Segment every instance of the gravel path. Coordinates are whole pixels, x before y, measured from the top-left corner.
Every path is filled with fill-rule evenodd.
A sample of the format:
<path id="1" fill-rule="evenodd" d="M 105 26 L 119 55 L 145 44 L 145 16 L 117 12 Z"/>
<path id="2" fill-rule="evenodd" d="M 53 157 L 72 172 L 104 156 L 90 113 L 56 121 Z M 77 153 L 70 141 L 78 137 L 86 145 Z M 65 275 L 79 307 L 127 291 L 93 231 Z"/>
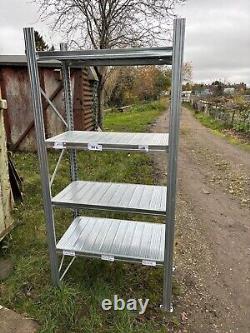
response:
<path id="1" fill-rule="evenodd" d="M 175 265 L 177 265 L 176 278 L 181 285 L 182 292 L 180 296 L 175 299 L 176 314 L 181 323 L 179 327 L 172 328 L 177 332 L 207 333 L 218 332 L 228 332 L 250 333 L 250 154 L 233 145 L 226 142 L 223 138 L 216 135 L 202 125 L 194 118 L 189 110 L 183 108 L 181 123 L 181 133 L 178 166 L 178 191 Z M 157 176 L 163 183 L 166 170 L 166 162 L 163 156 L 154 154 Z M 152 128 L 153 132 L 163 132 L 167 130 L 168 112 L 159 118 Z"/>

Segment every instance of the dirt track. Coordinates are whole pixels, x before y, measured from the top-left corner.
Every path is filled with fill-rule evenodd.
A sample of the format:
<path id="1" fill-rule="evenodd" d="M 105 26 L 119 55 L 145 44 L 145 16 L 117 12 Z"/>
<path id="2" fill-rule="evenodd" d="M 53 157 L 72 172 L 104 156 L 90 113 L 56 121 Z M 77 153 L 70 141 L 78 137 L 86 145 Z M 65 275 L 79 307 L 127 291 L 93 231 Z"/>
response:
<path id="1" fill-rule="evenodd" d="M 177 214 L 176 249 L 176 279 L 182 286 L 183 292 L 175 301 L 176 312 L 179 319 L 182 312 L 182 322 L 179 328 L 174 328 L 176 332 L 208 333 L 217 332 L 231 332 L 250 333 L 250 154 L 231 144 L 201 125 L 192 115 L 190 111 L 183 109 L 181 124 L 180 152 L 178 163 L 178 191 Z M 156 168 L 159 176 L 163 181 L 165 172 L 166 161 L 159 155 L 155 155 Z M 158 119 L 152 130 L 156 132 L 165 132 L 168 122 L 166 113 Z"/>

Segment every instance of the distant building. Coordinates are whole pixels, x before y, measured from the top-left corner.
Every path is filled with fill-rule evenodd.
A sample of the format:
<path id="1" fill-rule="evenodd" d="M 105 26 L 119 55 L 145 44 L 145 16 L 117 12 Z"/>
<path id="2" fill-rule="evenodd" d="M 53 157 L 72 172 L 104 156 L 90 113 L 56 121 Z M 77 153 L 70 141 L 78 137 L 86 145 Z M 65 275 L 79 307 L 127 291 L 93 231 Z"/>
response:
<path id="1" fill-rule="evenodd" d="M 223 91 L 224 94 L 229 95 L 234 95 L 235 93 L 235 88 L 233 87 L 225 87 Z"/>
<path id="2" fill-rule="evenodd" d="M 191 96 L 192 91 L 182 91 L 182 96 L 181 94 L 182 100 L 182 102 L 190 102 Z"/>
<path id="3" fill-rule="evenodd" d="M 192 92 L 192 94 L 198 97 L 205 97 L 209 96 L 213 94 L 213 92 L 210 87 L 201 87 L 194 89 Z"/>

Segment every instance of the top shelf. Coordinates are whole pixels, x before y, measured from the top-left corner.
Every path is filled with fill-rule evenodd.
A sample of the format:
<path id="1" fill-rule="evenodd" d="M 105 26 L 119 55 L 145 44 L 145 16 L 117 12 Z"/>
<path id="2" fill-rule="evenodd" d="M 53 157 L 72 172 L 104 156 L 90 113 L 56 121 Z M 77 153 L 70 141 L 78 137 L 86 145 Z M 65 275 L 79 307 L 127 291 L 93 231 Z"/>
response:
<path id="1" fill-rule="evenodd" d="M 168 143 L 169 135 L 166 133 L 139 133 L 117 132 L 104 132 L 82 131 L 68 131 L 48 139 L 47 138 L 46 143 L 47 147 L 58 149 L 70 148 L 71 149 L 94 150 L 100 151 L 104 150 L 135 151 L 166 151 L 168 148 Z"/>
<path id="2" fill-rule="evenodd" d="M 71 65 L 81 62 L 83 65 L 90 66 L 111 66 L 144 65 L 172 65 L 172 59 L 173 47 L 158 47 L 156 48 L 147 48 L 113 49 L 90 50 L 70 51 L 47 51 L 37 52 L 37 60 L 39 61 L 50 60 L 69 61 Z"/>

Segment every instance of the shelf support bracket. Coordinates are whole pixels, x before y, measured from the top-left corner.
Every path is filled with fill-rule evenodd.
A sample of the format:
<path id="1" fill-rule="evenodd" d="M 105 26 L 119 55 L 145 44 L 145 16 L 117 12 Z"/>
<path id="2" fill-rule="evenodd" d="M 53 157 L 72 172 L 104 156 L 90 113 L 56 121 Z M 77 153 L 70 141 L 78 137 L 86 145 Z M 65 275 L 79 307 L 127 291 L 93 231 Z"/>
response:
<path id="1" fill-rule="evenodd" d="M 73 103 L 72 90 L 71 84 L 70 69 L 69 63 L 66 61 L 62 61 L 62 72 L 64 85 L 64 89 L 65 107 L 67 119 L 68 127 L 69 130 L 72 131 L 74 130 Z M 69 153 L 70 155 L 70 171 L 71 181 L 76 181 L 78 177 L 77 172 L 77 158 L 76 149 L 70 149 Z M 61 43 L 60 46 L 60 50 L 63 51 L 67 51 L 67 44 L 65 43 Z M 74 210 L 73 216 L 74 218 L 78 215 L 78 211 Z"/>

